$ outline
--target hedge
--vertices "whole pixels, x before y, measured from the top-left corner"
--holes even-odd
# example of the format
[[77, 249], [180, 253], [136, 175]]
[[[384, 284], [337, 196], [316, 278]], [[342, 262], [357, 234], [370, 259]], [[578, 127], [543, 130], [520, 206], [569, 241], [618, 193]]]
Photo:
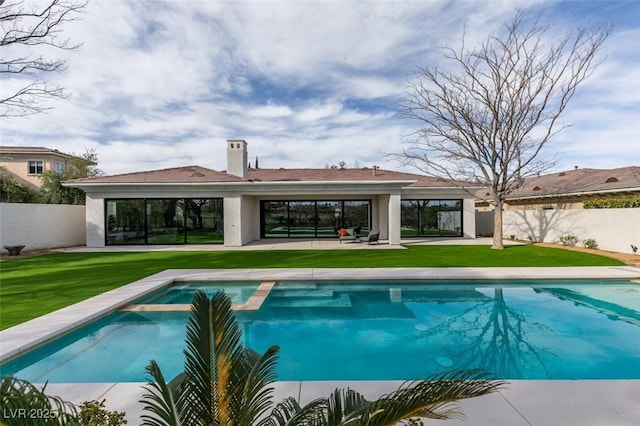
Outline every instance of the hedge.
[[588, 200], [583, 202], [583, 207], [586, 209], [593, 209], [616, 208], [640, 208], [640, 196], [634, 196], [629, 198], [596, 199], [592, 200]]

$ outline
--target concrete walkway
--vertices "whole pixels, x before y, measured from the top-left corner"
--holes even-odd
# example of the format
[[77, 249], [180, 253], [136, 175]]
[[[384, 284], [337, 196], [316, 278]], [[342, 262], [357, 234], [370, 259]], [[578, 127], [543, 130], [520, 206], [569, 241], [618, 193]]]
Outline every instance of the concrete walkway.
[[[511, 382], [497, 393], [477, 398], [460, 401], [459, 405], [464, 413], [464, 418], [445, 421], [429, 421], [425, 424], [442, 425], [511, 426], [637, 426], [640, 418], [640, 380], [552, 381], [534, 381], [524, 380]], [[49, 384], [47, 388], [49, 392], [76, 403], [94, 398], [100, 400], [105, 398], [107, 409], [125, 411], [129, 424], [133, 426], [141, 424], [142, 405], [138, 403], [144, 393], [141, 383], [101, 383], [97, 384]], [[289, 396], [295, 397], [302, 405], [316, 398], [329, 395], [334, 389], [351, 387], [372, 400], [397, 389], [402, 382], [396, 381], [329, 382], [276, 382], [273, 401], [280, 401]]]
[[[298, 239], [290, 238], [284, 239], [270, 238], [251, 242], [243, 246], [235, 247], [228, 247], [221, 244], [160, 245], [153, 245], [109, 246], [97, 248], [81, 247], [74, 247], [57, 250], [65, 252], [113, 252], [146, 251], [207, 251], [236, 250], [307, 250], [311, 249], [320, 250], [352, 250], [361, 249], [372, 250], [403, 249], [411, 245], [491, 245], [493, 241], [489, 238], [466, 239], [462, 238], [439, 238], [403, 239], [400, 245], [389, 245], [387, 241], [382, 240], [377, 244], [372, 244], [352, 242], [341, 242], [335, 238], [305, 239]], [[505, 240], [504, 245], [519, 245], [524, 244], [516, 241]]]

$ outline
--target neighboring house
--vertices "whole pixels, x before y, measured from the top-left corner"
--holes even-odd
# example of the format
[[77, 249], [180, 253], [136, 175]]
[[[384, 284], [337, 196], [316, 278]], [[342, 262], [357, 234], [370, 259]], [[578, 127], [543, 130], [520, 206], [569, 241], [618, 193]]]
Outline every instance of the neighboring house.
[[[573, 209], [583, 209], [583, 201], [595, 199], [622, 198], [640, 195], [640, 166], [611, 169], [579, 169], [526, 178], [522, 186], [510, 195], [505, 206], [505, 210]], [[481, 190], [477, 192], [478, 200], [476, 204], [479, 210], [487, 210], [491, 208], [489, 203], [490, 195], [486, 190]]]
[[0, 146], [0, 166], [10, 173], [18, 182], [38, 189], [41, 185], [41, 176], [46, 171], [50, 171], [63, 172], [70, 164], [74, 160], [86, 160], [52, 149], [41, 147]]
[[[264, 238], [335, 238], [337, 228], [344, 227], [360, 228], [363, 234], [372, 229], [380, 229], [380, 238], [399, 245], [403, 237], [447, 236], [475, 238], [475, 208], [473, 196], [450, 181], [413, 174], [382, 170], [377, 167], [356, 169], [254, 169], [248, 168], [246, 141], [230, 139], [227, 143], [227, 171], [217, 171], [197, 166], [192, 166], [68, 181], [65, 185], [81, 188], [87, 192], [87, 245], [93, 247], [126, 244], [178, 244], [223, 242], [226, 246], [239, 246]], [[469, 187], [472, 193], [480, 188]]]

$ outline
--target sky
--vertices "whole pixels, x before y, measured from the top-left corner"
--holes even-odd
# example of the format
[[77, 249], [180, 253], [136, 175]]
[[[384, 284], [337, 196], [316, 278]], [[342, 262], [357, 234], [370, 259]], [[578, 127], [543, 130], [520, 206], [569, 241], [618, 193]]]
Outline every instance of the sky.
[[194, 165], [220, 170], [226, 169], [226, 139], [246, 139], [251, 163], [258, 157], [260, 168], [322, 168], [344, 161], [347, 167], [368, 167], [417, 172], [389, 157], [411, 143], [420, 124], [399, 114], [418, 67], [441, 66], [444, 46], [458, 48], [466, 25], [466, 46], [475, 46], [512, 19], [517, 7], [530, 16], [537, 16], [554, 25], [554, 35], [582, 26], [616, 25], [600, 54], [604, 61], [590, 78], [581, 85], [562, 118], [567, 127], [555, 137], [542, 155], [555, 161], [554, 171], [580, 168], [613, 168], [640, 164], [640, 1], [438, 0], [332, 0], [250, 0], [224, 1], [189, 0], [90, 0], [79, 20], [66, 24], [61, 35], [83, 45], [75, 51], [49, 51], [45, 53], [67, 60], [67, 70], [48, 76], [50, 84], [64, 86], [69, 98], [46, 102], [52, 109], [46, 114], [0, 120], [2, 146], [42, 146], [76, 154], [95, 149], [101, 171], [112, 174]]

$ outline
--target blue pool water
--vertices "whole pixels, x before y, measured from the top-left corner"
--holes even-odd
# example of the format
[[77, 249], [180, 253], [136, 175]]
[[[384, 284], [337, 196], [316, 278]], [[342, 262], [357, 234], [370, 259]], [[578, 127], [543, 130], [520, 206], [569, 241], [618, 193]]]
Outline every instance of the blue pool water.
[[[599, 282], [465, 282], [279, 283], [257, 312], [237, 312], [246, 345], [260, 352], [275, 344], [280, 345], [279, 380], [362, 380], [419, 379], [445, 370], [479, 368], [506, 379], [640, 379], [640, 285], [621, 281]], [[188, 312], [117, 312], [1, 366], [0, 375], [13, 374], [33, 382], [112, 382], [145, 381], [144, 368], [152, 358], [159, 363], [166, 377], [172, 378], [182, 370], [185, 329]]]
[[137, 300], [132, 303], [137, 304], [190, 304], [193, 294], [199, 290], [204, 291], [209, 298], [218, 291], [223, 291], [230, 297], [232, 304], [244, 304], [259, 286], [260, 282], [242, 282], [240, 283], [231, 281], [223, 282], [178, 282], [166, 289], [158, 291]]

